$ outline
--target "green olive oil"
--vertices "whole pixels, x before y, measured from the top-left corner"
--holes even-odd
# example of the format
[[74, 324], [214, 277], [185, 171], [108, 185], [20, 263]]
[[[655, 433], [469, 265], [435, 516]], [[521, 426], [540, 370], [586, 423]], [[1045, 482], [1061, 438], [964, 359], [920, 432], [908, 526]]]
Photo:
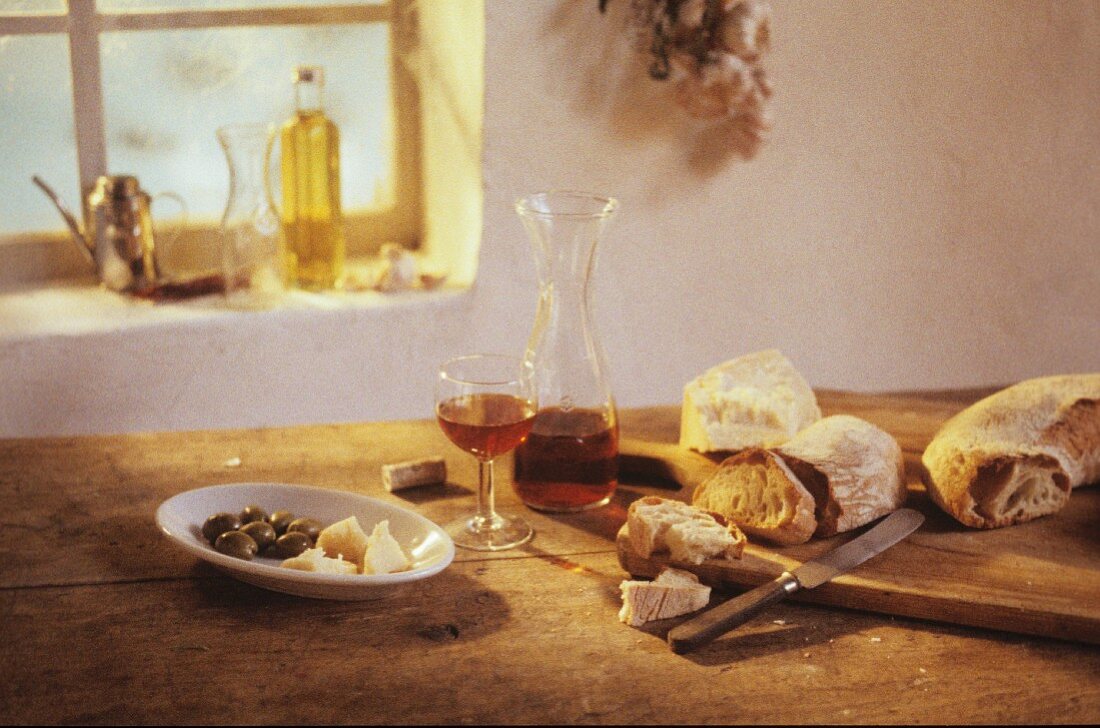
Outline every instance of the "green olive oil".
[[281, 131], [282, 214], [287, 253], [287, 274], [290, 284], [308, 290], [338, 289], [343, 287], [346, 252], [341, 209], [339, 141], [339, 129], [324, 113], [322, 105], [323, 72], [321, 68], [304, 66], [296, 69], [294, 76], [296, 103], [296, 114], [283, 124]]

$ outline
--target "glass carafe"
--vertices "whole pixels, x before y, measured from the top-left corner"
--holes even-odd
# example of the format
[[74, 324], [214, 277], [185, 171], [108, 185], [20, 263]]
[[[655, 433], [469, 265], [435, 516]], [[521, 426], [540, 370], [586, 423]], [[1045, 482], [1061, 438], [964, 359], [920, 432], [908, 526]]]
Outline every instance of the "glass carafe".
[[284, 291], [283, 242], [280, 219], [273, 203], [269, 185], [268, 163], [274, 138], [274, 125], [267, 123], [249, 123], [223, 126], [217, 130], [217, 137], [225, 153], [229, 167], [230, 189], [227, 205], [221, 224], [222, 265], [227, 303], [231, 306], [242, 308], [266, 308], [276, 304]]
[[590, 278], [595, 264], [597, 247], [618, 204], [614, 199], [580, 192], [553, 191], [524, 196], [515, 206], [534, 246], [539, 283], [538, 305], [525, 356], [534, 368], [540, 406], [529, 437], [515, 452], [515, 490], [523, 502], [534, 509], [556, 512], [580, 511], [608, 503], [617, 485], [619, 432], [616, 408], [607, 379], [605, 358], [590, 315]]

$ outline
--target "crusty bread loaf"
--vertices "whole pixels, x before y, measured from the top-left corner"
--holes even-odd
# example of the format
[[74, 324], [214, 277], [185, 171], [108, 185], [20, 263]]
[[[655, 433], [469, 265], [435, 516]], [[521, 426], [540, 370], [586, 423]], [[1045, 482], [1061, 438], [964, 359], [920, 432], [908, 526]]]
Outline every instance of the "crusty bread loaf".
[[680, 446], [703, 452], [740, 450], [749, 447], [770, 447], [779, 445], [822, 416], [815, 396], [809, 385], [782, 353], [773, 349], [745, 355], [711, 368], [685, 386], [681, 417]]
[[834, 415], [820, 420], [803, 430], [776, 451], [815, 500], [816, 536], [830, 536], [859, 527], [897, 509], [906, 501], [907, 493], [903, 453], [897, 441], [889, 434], [867, 421], [848, 415]]
[[1100, 373], [1046, 377], [1024, 381], [994, 394], [970, 406], [946, 422], [923, 453], [924, 478], [930, 498], [962, 524], [980, 528], [994, 528], [1023, 522], [1059, 511], [1067, 501], [1072, 488], [1100, 480]]
[[816, 526], [813, 497], [779, 456], [772, 452], [758, 448], [750, 448], [730, 457], [722, 462], [715, 473], [697, 487], [693, 494], [693, 504], [700, 508], [720, 514], [751, 536], [756, 536], [781, 544], [805, 543], [814, 533]]
[[620, 620], [632, 626], [640, 626], [649, 621], [670, 618], [702, 609], [709, 603], [711, 588], [701, 584], [696, 576], [689, 572], [670, 568], [662, 571], [654, 581], [623, 581], [620, 585], [623, 603], [619, 616]]
[[741, 557], [747, 539], [738, 527], [720, 516], [681, 502], [654, 496], [646, 496], [633, 502], [628, 509], [627, 521], [629, 538], [635, 551], [646, 558], [657, 552], [667, 551], [673, 561], [698, 564], [710, 558], [737, 559]]

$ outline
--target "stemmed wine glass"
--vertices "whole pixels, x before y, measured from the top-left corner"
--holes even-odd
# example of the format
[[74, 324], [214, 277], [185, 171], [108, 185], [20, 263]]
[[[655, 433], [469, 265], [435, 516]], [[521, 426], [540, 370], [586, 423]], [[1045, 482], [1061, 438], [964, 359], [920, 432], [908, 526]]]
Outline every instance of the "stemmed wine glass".
[[514, 357], [491, 354], [477, 354], [449, 360], [440, 366], [435, 389], [436, 413], [441, 429], [454, 444], [478, 458], [479, 476], [477, 511], [473, 516], [460, 519], [445, 527], [458, 546], [481, 551], [495, 551], [511, 548], [529, 540], [533, 534], [531, 526], [520, 517], [502, 515], [495, 510], [493, 463], [495, 458], [516, 448], [530, 433], [537, 407], [537, 391], [531, 364]]

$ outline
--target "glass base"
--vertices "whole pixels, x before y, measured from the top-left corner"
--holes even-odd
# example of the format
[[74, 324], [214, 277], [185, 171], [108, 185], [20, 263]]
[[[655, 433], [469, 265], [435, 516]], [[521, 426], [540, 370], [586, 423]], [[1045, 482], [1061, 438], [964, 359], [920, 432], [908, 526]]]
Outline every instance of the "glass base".
[[612, 493], [597, 501], [577, 506], [557, 506], [531, 503], [524, 500], [524, 504], [528, 507], [534, 510], [547, 513], [577, 513], [601, 507], [609, 503], [613, 494]]
[[489, 519], [476, 516], [461, 519], [451, 522], [444, 527], [457, 546], [468, 549], [482, 551], [498, 551], [516, 547], [530, 540], [534, 534], [533, 528], [521, 518], [504, 516], [498, 513]]

